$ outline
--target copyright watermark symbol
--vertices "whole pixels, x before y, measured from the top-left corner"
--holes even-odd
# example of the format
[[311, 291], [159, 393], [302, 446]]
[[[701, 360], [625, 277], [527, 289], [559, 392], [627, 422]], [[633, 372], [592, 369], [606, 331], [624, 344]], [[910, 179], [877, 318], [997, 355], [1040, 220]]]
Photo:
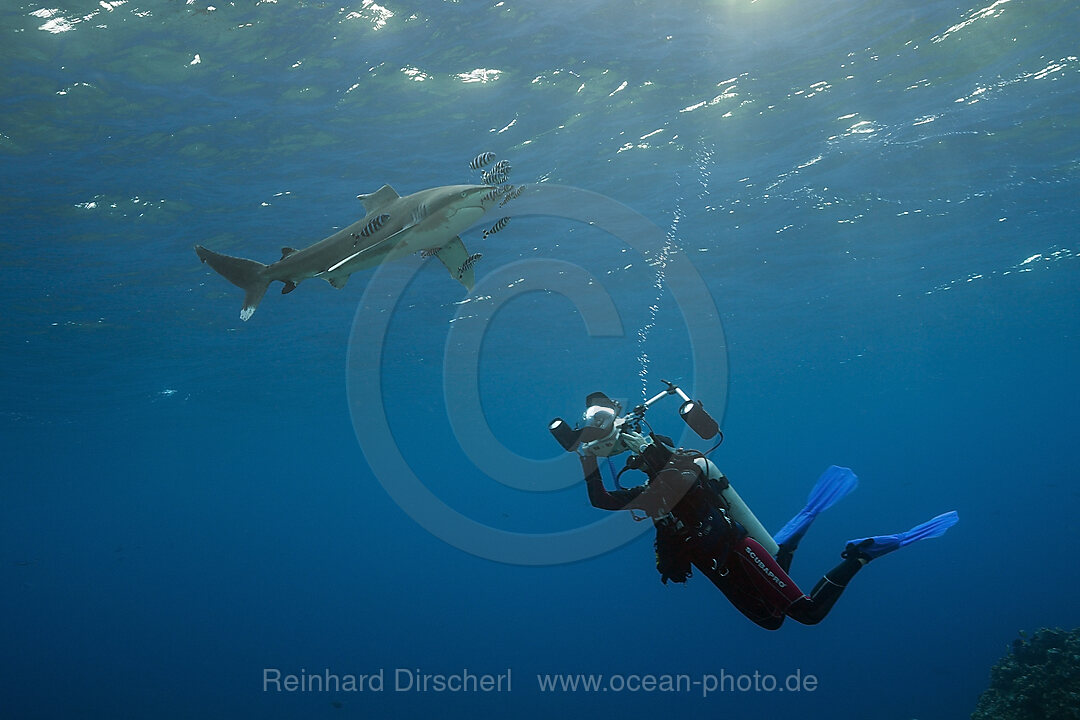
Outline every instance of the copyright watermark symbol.
[[[525, 294], [543, 292], [557, 296], [563, 313], [568, 300], [586, 332], [557, 340], [566, 346], [537, 348], [536, 363], [562, 358], [565, 373], [573, 373], [583, 363], [603, 363], [602, 339], [636, 333], [644, 339], [648, 333], [624, 323], [625, 308], [614, 301], [612, 288], [599, 281], [609, 267], [586, 268], [584, 260], [564, 251], [561, 256], [518, 260], [486, 270], [472, 293], [485, 301], [459, 305], [459, 315], [469, 312], [468, 322], [452, 322], [447, 326], [442, 363], [442, 389], [448, 423], [470, 466], [443, 470], [468, 479], [476, 494], [482, 495], [496, 483], [520, 493], [552, 493], [582, 482], [580, 466], [551, 440], [552, 456], [543, 460], [525, 457], [504, 445], [493, 431], [482, 402], [485, 377], [480, 361], [482, 345], [499, 339], [492, 334], [516, 333], [528, 338], [528, 329], [493, 322], [504, 305]], [[351, 417], [358, 441], [377, 479], [400, 507], [426, 530], [460, 550], [495, 561], [523, 565], [549, 565], [579, 561], [613, 550], [651, 528], [651, 524], [633, 522], [626, 513], [597, 513], [597, 519], [572, 529], [549, 532], [527, 532], [494, 527], [455, 509], [430, 488], [436, 474], [415, 471], [398, 440], [425, 423], [415, 417], [407, 424], [392, 422], [387, 402], [398, 388], [386, 385], [387, 342], [393, 316], [422, 262], [415, 258], [378, 267], [369, 281], [353, 323], [347, 358], [347, 391]], [[573, 187], [543, 184], [528, 186], [523, 196], [508, 204], [505, 215], [544, 217], [600, 229], [657, 269], [655, 281], [673, 298], [686, 330], [680, 354], [689, 360], [691, 371], [682, 381], [692, 395], [702, 399], [718, 419], [723, 416], [727, 390], [726, 348], [717, 308], [702, 277], [670, 236], [639, 213], [608, 197]], [[529, 385], [530, 367], [515, 367], [521, 378], [520, 392], [503, 401], [529, 403], [537, 389]], [[635, 377], [611, 377], [613, 392], [630, 391]], [[631, 287], [614, 289], [647, 305], [655, 299]], [[580, 398], [567, 399], [566, 414], [571, 419], [581, 409]], [[548, 435], [545, 423], [525, 431]], [[692, 432], [685, 430], [682, 444], [691, 444]], [[652, 342], [671, 342], [667, 337], [654, 337]]]

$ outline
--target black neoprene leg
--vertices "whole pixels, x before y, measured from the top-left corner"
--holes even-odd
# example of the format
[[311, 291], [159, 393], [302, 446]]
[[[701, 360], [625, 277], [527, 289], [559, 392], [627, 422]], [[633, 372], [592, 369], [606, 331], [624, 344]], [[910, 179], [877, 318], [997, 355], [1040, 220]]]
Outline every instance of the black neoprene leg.
[[777, 562], [785, 572], [789, 572], [793, 557], [796, 546], [791, 546], [784, 544], [779, 544], [776, 556], [775, 555]]
[[810, 625], [819, 623], [827, 615], [841, 595], [846, 586], [863, 565], [856, 556], [846, 559], [827, 573], [815, 586], [808, 596], [799, 600], [788, 609], [787, 615], [801, 623]]

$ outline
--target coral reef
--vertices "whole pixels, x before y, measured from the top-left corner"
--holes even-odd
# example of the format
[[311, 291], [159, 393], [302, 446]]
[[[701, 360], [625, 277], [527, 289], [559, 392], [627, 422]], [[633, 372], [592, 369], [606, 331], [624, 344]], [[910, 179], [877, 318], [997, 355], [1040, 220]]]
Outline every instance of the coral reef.
[[1004, 657], [992, 668], [989, 688], [982, 694], [972, 715], [972, 720], [1080, 720], [1080, 628], [1070, 631], [1042, 628], [1029, 638], [1022, 633], [1013, 643], [1011, 652]]

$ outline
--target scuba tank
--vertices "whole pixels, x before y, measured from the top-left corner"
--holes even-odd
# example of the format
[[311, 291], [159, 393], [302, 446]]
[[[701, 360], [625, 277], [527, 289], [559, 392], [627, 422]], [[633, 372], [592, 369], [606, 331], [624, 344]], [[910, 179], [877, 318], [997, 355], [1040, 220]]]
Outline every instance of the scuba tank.
[[718, 494], [727, 505], [726, 512], [729, 517], [740, 524], [747, 531], [748, 535], [762, 545], [772, 556], [778, 552], [778, 545], [716, 465], [706, 458], [700, 457], [693, 462], [700, 467], [707, 478], [716, 482], [718, 487], [723, 488]]
[[678, 506], [699, 483], [706, 491], [704, 497], [715, 497], [716, 501], [710, 501], [729, 518], [743, 527], [748, 535], [758, 542], [771, 554], [778, 552], [778, 545], [716, 465], [700, 453], [667, 448], [659, 439], [654, 438], [654, 442], [642, 449], [641, 460], [627, 465], [647, 471], [651, 479], [640, 495], [627, 505], [626, 509], [642, 511], [655, 520], [671, 515], [679, 515]]

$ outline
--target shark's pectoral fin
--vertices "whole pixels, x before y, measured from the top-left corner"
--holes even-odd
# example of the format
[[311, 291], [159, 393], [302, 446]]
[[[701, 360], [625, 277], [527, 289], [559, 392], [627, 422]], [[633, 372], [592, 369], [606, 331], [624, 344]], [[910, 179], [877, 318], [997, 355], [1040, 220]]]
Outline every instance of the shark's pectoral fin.
[[380, 189], [373, 193], [367, 194], [362, 194], [357, 196], [362, 202], [367, 212], [370, 213], [382, 206], [386, 205], [400, 197], [392, 187], [388, 185], [383, 185]]
[[475, 257], [470, 257], [460, 237], [455, 236], [451, 241], [441, 247], [436, 255], [446, 268], [454, 279], [460, 282], [468, 290], [472, 290], [474, 283], [474, 276], [473, 265], [476, 261]]
[[337, 276], [326, 275], [326, 279], [334, 288], [339, 289], [344, 288], [350, 276], [351, 275]]

